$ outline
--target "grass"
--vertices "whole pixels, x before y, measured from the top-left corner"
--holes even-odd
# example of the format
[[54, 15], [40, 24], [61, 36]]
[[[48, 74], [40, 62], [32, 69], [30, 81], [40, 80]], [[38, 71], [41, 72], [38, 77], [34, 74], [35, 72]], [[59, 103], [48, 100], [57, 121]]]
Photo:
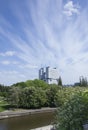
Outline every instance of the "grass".
[[3, 97], [0, 97], [0, 112], [7, 110], [8, 110], [9, 106], [10, 106], [5, 100]]

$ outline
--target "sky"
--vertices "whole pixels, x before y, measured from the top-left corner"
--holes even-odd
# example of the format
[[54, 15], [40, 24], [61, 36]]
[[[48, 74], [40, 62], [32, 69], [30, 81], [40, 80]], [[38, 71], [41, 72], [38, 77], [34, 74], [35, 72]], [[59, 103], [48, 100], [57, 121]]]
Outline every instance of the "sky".
[[10, 85], [17, 82], [24, 81], [31, 79], [35, 79], [38, 78], [38, 72], [39, 68], [49, 66], [58, 68], [58, 72], [62, 79], [63, 84], [72, 84], [79, 81], [79, 76], [83, 76], [88, 78], [88, 0], [0, 0], [0, 84], [9, 85]]

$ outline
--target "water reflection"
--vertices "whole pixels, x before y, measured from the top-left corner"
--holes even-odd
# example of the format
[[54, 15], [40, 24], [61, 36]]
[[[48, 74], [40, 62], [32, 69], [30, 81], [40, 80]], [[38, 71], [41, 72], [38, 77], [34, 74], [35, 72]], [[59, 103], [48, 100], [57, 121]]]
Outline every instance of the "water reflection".
[[7, 129], [8, 126], [6, 124], [2, 123], [0, 123], [0, 130], [7, 130], [8, 128]]
[[0, 130], [28, 130], [39, 127], [51, 124], [54, 120], [54, 113], [50, 113], [52, 112], [48, 113], [44, 113], [40, 114], [31, 115], [20, 117], [11, 118], [2, 120], [0, 120]]

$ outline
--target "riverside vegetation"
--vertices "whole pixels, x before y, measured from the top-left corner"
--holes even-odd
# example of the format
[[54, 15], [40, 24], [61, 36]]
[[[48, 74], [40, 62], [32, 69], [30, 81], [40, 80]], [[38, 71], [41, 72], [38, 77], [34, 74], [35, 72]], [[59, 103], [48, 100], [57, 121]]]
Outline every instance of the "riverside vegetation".
[[0, 85], [0, 111], [7, 110], [5, 109], [12, 108], [17, 108], [30, 109], [34, 109], [44, 107], [58, 107], [58, 109], [55, 124], [56, 122], [55, 128], [56, 126], [56, 130], [83, 130], [83, 124], [87, 123], [88, 119], [88, 92], [87, 83], [85, 86], [85, 82], [81, 80], [81, 84], [80, 86], [68, 87], [60, 86], [60, 84], [58, 85], [54, 85], [56, 84], [49, 85], [43, 81], [41, 80], [37, 80], [29, 80], [25, 82], [22, 82], [11, 85], [13, 86], [8, 86], [6, 87], [2, 85]]

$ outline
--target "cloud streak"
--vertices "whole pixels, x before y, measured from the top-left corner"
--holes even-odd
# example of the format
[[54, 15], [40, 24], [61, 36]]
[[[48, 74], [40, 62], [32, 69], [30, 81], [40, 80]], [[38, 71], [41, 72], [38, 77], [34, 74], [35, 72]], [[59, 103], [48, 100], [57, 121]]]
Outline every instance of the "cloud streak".
[[[8, 51], [12, 49], [10, 49], [4, 53], [0, 51], [0, 57], [1, 55], [4, 59], [2, 59], [4, 65], [9, 63], [5, 62], [10, 60], [5, 58], [6, 56], [11, 57], [15, 57], [11, 60], [19, 62], [19, 64], [15, 65], [15, 69], [24, 74], [26, 78], [31, 77], [37, 78], [38, 69], [42, 66], [47, 66], [49, 65], [54, 67], [58, 67], [59, 72], [62, 77], [64, 83], [73, 83], [78, 80], [79, 76], [82, 75], [86, 75], [87, 77], [88, 69], [87, 71], [88, 61], [88, 44], [87, 46], [88, 38], [87, 36], [88, 32], [88, 28], [87, 30], [88, 23], [87, 12], [87, 8], [85, 5], [85, 9], [81, 8], [81, 5], [78, 5], [78, 3], [72, 1], [72, 0], [65, 3], [61, 0], [44, 0], [43, 3], [39, 0], [31, 1], [25, 0], [25, 2], [21, 3], [14, 1], [13, 4], [10, 0], [9, 8], [11, 11], [12, 18], [16, 21], [14, 22], [12, 21], [7, 18], [6, 20], [4, 14], [2, 20], [5, 21], [1, 23], [0, 30], [1, 40], [6, 39], [8, 43], [12, 46], [14, 51]], [[21, 80], [21, 77], [18, 79]], [[70, 17], [70, 19], [67, 18]], [[17, 26], [17, 28], [14, 27]], [[26, 74], [27, 71], [27, 76]]]
[[3, 53], [0, 53], [0, 56], [11, 56], [15, 55], [15, 51], [7, 51]]

